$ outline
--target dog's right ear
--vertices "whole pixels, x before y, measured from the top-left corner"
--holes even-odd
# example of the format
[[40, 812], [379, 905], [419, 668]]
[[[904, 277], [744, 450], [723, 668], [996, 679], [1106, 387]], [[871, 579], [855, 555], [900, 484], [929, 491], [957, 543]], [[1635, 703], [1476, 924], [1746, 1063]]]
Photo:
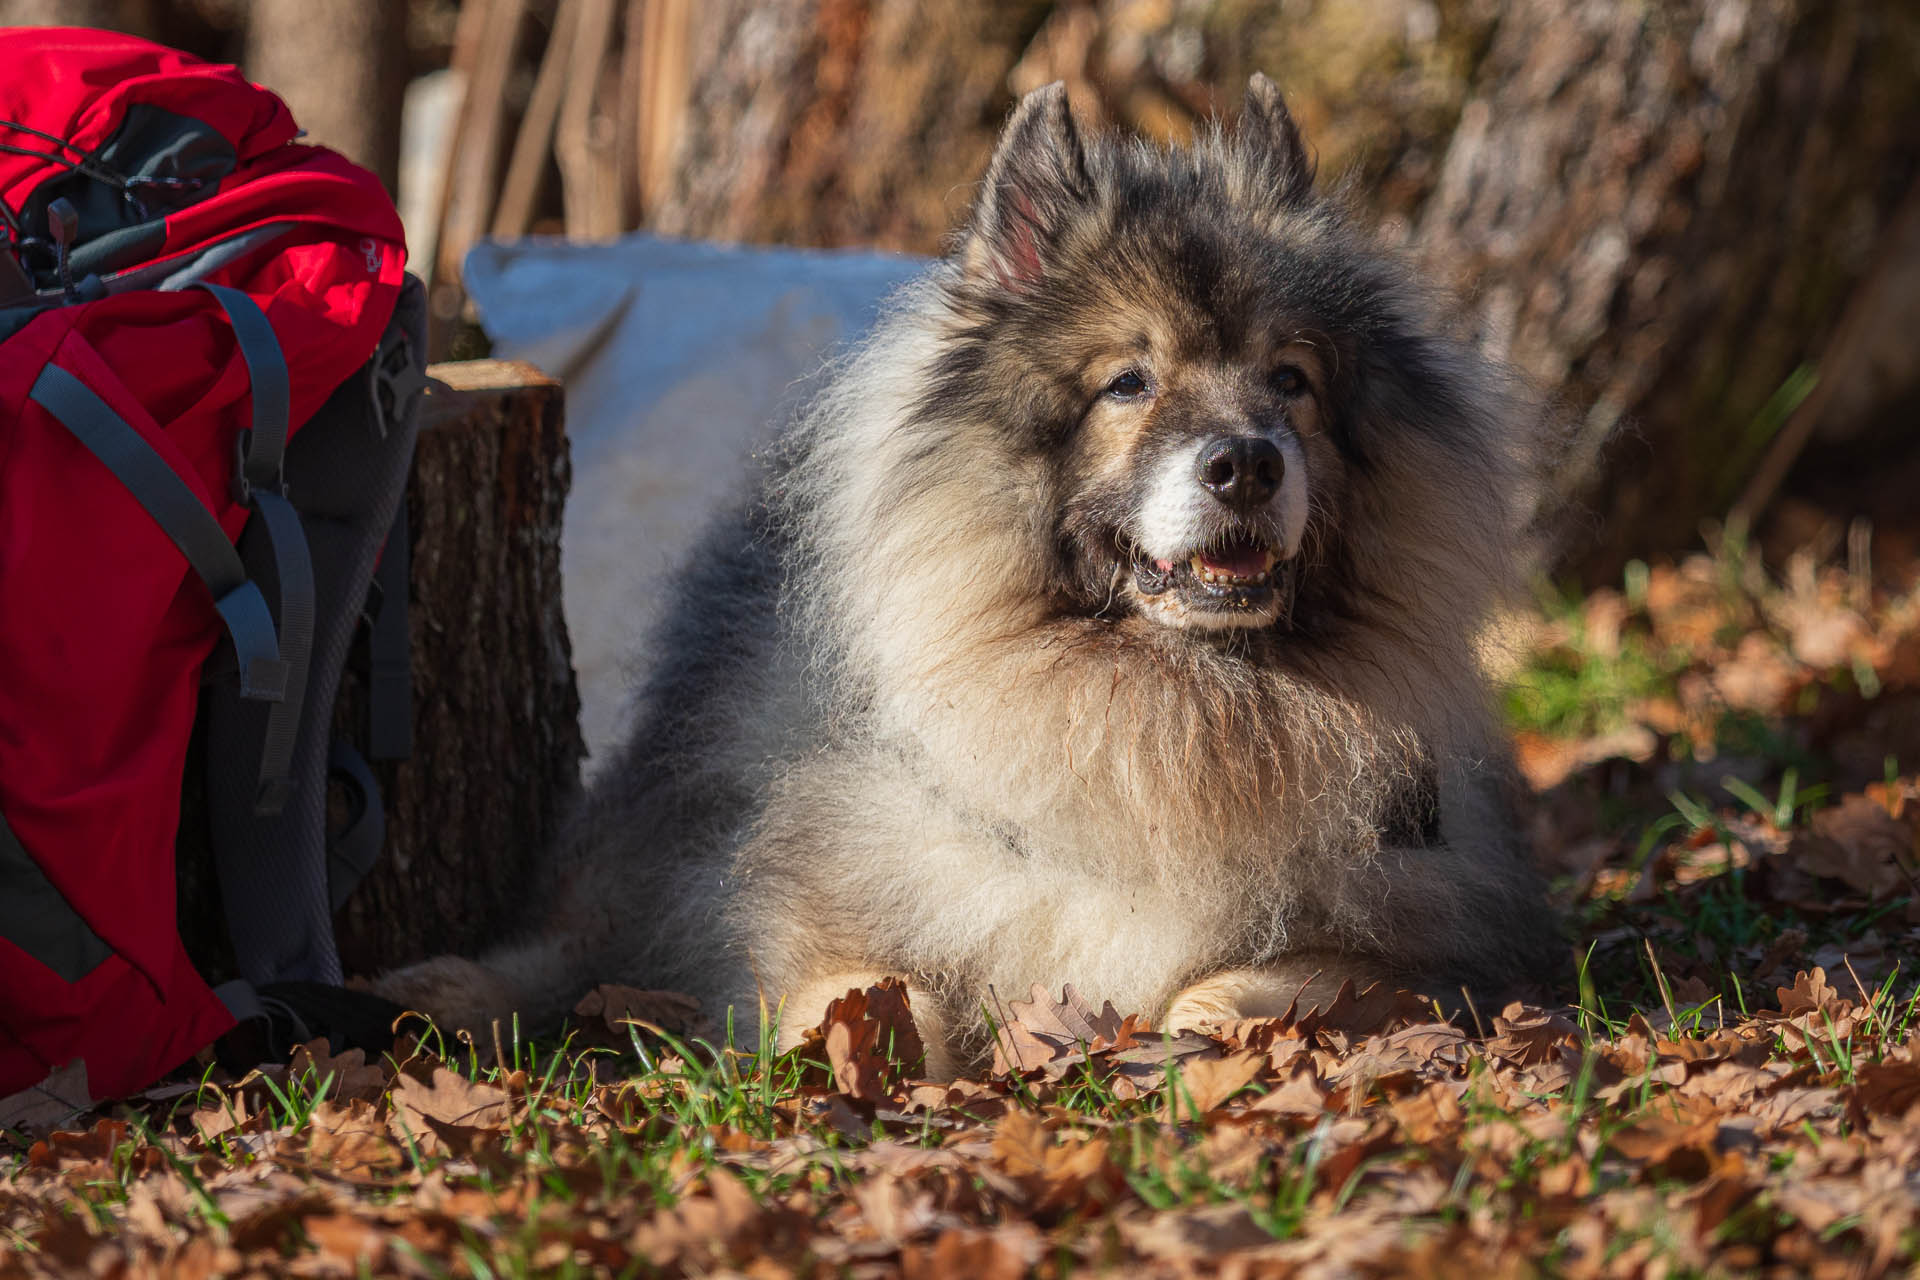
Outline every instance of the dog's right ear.
[[1249, 80], [1243, 112], [1238, 129], [1241, 142], [1252, 149], [1268, 171], [1275, 190], [1282, 201], [1291, 204], [1304, 202], [1310, 195], [1315, 175], [1315, 163], [1277, 85], [1263, 73], [1255, 72]]
[[1080, 138], [1070, 113], [1065, 83], [1056, 82], [1026, 94], [1016, 108], [999, 141], [972, 216], [964, 257], [968, 272], [1019, 292], [1031, 288], [1041, 277], [1058, 236], [1076, 210], [1090, 200], [1093, 191]]

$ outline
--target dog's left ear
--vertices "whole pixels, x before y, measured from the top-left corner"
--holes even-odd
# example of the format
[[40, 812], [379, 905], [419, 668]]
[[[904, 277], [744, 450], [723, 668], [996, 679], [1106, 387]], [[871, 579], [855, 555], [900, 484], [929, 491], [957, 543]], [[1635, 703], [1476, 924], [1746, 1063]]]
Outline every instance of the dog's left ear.
[[1263, 161], [1278, 196], [1286, 203], [1302, 203], [1310, 197], [1315, 175], [1315, 163], [1277, 85], [1262, 72], [1254, 72], [1249, 81], [1243, 113], [1238, 128], [1239, 139]]
[[999, 141], [974, 211], [964, 252], [967, 271], [1023, 292], [1039, 281], [1058, 236], [1078, 208], [1090, 200], [1092, 191], [1083, 147], [1069, 109], [1065, 84], [1059, 81], [1028, 93], [1018, 104]]

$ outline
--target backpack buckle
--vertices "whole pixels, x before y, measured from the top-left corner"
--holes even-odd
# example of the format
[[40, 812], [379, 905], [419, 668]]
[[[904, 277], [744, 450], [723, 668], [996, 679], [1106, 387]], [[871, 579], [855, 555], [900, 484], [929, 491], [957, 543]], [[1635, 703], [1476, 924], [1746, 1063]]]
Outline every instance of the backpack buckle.
[[431, 381], [414, 361], [411, 343], [404, 333], [394, 332], [376, 352], [372, 364], [372, 396], [377, 427], [382, 438], [386, 436], [389, 424], [406, 420], [413, 413], [415, 400], [431, 386]]
[[[250, 479], [253, 430], [249, 427], [240, 429], [235, 438], [234, 456], [235, 460], [231, 489], [233, 499], [240, 505], [251, 506], [254, 501], [255, 480]], [[272, 491], [284, 497], [286, 493], [283, 457], [281, 467], [274, 473], [269, 486]]]

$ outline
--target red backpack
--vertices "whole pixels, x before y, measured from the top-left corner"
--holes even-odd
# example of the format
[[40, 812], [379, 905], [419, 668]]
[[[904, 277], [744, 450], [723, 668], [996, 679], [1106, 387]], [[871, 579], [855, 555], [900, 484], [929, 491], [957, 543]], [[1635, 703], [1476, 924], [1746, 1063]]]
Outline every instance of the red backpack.
[[[133, 1092], [194, 1055], [280, 984], [338, 984], [330, 912], [379, 844], [377, 794], [361, 763], [328, 743], [336, 686], [370, 598], [377, 556], [402, 504], [422, 352], [419, 286], [404, 274], [404, 235], [391, 201], [373, 176], [326, 149], [303, 144], [285, 104], [235, 70], [126, 36], [92, 30], [0, 29], [0, 1096], [32, 1086], [80, 1058], [96, 1098]], [[240, 979], [217, 995], [189, 961], [176, 925], [174, 857], [185, 761], [197, 721], [206, 744], [208, 826]], [[329, 769], [349, 773], [376, 820], [329, 849], [324, 800]], [[373, 626], [399, 660], [405, 671], [404, 575]], [[405, 754], [405, 697], [397, 719], [376, 727], [376, 754]], [[381, 570], [404, 569], [404, 536]]]

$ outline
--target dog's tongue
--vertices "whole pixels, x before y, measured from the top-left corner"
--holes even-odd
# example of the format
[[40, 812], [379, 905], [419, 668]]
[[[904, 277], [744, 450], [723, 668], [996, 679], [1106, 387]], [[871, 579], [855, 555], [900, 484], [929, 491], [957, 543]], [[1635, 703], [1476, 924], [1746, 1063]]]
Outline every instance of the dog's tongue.
[[1203, 551], [1198, 554], [1202, 564], [1216, 573], [1223, 573], [1238, 577], [1254, 577], [1267, 568], [1266, 553], [1256, 546], [1241, 545], [1217, 550]]

